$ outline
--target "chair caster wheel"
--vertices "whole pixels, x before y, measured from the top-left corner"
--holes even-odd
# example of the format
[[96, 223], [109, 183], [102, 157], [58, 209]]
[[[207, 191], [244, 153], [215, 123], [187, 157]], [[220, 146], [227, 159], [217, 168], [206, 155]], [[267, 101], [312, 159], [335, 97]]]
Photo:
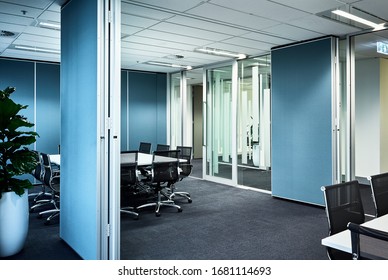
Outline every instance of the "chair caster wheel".
[[161, 214], [157, 212], [156, 214], [155, 212], [156, 217], [160, 217]]
[[44, 223], [44, 225], [49, 225], [50, 224], [50, 220], [46, 220]]
[[42, 217], [42, 215], [40, 214], [36, 217], [39, 219], [43, 218]]
[[178, 208], [178, 212], [182, 212], [184, 210], [182, 208]]
[[192, 203], [192, 199], [188, 199], [188, 203]]

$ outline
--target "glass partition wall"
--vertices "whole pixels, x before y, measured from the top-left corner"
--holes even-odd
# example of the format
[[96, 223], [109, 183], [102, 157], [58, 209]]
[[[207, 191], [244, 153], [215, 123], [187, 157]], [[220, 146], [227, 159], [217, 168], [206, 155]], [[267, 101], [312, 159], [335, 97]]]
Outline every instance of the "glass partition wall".
[[237, 124], [237, 169], [238, 177], [237, 181], [239, 185], [249, 186], [265, 190], [271, 190], [271, 176], [270, 171], [271, 167], [270, 128], [270, 108], [271, 104], [270, 85], [270, 55], [267, 56], [244, 60], [238, 62]]
[[267, 191], [271, 191], [271, 149], [270, 140], [271, 96], [270, 87], [271, 83], [270, 66], [270, 55], [238, 61], [223, 66], [210, 68], [206, 70], [206, 112], [205, 123], [206, 129], [205, 142], [205, 179], [226, 183], [235, 186], [245, 186]]

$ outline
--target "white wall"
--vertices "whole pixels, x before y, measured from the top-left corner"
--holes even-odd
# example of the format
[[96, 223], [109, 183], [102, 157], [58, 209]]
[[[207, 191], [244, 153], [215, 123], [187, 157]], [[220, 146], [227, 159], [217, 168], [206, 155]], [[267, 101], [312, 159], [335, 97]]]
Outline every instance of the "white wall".
[[356, 177], [361, 177], [365, 178], [371, 175], [378, 174], [380, 171], [380, 64], [379, 59], [356, 60], [355, 79], [356, 79], [355, 90], [355, 163], [355, 173]]

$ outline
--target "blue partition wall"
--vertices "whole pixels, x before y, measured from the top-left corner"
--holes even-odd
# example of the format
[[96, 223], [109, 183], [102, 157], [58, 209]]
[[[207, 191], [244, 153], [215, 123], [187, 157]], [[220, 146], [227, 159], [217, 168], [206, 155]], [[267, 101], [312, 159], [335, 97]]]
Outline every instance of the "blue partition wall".
[[272, 196], [280, 197], [320, 205], [324, 205], [324, 198], [320, 189], [322, 185], [332, 184], [332, 81], [332, 38], [325, 38], [319, 40], [272, 50]]
[[167, 78], [166, 74], [160, 73], [151, 73], [127, 71], [122, 71], [121, 113], [121, 150], [129, 150], [138, 149], [140, 142], [151, 142], [154, 149], [157, 143], [166, 143], [167, 135], [167, 111], [166, 107], [167, 93]]
[[59, 90], [60, 84], [59, 80], [60, 70], [59, 64], [53, 64], [40, 62], [0, 59], [0, 88], [3, 89], [8, 86], [13, 86], [17, 89], [13, 95], [13, 99], [17, 102], [29, 107], [21, 112], [31, 122], [35, 123], [35, 129], [39, 135], [35, 144], [35, 149], [39, 151], [51, 154], [57, 153], [60, 142], [60, 95]]
[[100, 215], [100, 197], [98, 180], [99, 176], [98, 167], [99, 136], [98, 131], [98, 103], [97, 44], [98, 40], [97, 23], [97, 1], [91, 0], [69, 1], [62, 10], [61, 15], [62, 26], [61, 31], [61, 173], [61, 202], [60, 235], [83, 259], [100, 259], [99, 227]]

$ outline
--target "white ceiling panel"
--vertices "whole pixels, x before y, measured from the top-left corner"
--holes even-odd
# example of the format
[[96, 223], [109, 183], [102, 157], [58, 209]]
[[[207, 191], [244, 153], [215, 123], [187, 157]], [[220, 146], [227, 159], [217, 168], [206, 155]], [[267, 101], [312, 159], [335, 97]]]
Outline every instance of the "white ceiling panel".
[[154, 30], [145, 30], [138, 33], [136, 35], [150, 38], [154, 38], [163, 41], [177, 42], [185, 44], [186, 43], [194, 45], [205, 45], [211, 42], [211, 41], [199, 38], [197, 38], [186, 36], [179, 35], [170, 33], [162, 32]]
[[128, 42], [123, 41], [121, 45], [122, 48], [124, 49], [128, 49], [128, 51], [134, 50], [138, 50], [150, 52], [154, 54], [158, 54], [165, 55], [172, 53], [178, 53], [182, 50], [176, 49], [171, 49], [163, 47], [157, 46], [153, 46], [141, 44], [134, 43]]
[[230, 26], [227, 24], [222, 24], [214, 22], [212, 19], [201, 19], [193, 18], [185, 16], [175, 16], [169, 19], [168, 18], [168, 22], [174, 23], [186, 26], [192, 26], [198, 28], [221, 33], [225, 34], [229, 34], [235, 36], [239, 36], [248, 32], [244, 29], [238, 28]]
[[264, 0], [257, 0], [253, 1], [249, 0], [243, 0], [235, 1], [231, 0], [227, 1], [223, 0], [211, 0], [210, 3], [215, 4], [236, 10], [255, 15], [265, 18], [267, 18], [281, 22], [286, 22], [290, 20], [297, 19], [309, 14], [298, 9], [293, 8]]
[[32, 46], [33, 47], [51, 49], [60, 51], [60, 44], [49, 44], [46, 42], [29, 41], [20, 39], [16, 39], [18, 40], [15, 40], [14, 45]]
[[134, 15], [146, 18], [157, 20], [165, 20], [169, 18], [174, 15], [168, 12], [161, 11], [160, 9], [156, 9], [151, 7], [149, 8], [141, 6], [126, 3], [122, 3], [122, 13], [125, 14]]
[[265, 42], [270, 44], [277, 45], [282, 45], [287, 44], [293, 42], [293, 40], [288, 39], [280, 37], [273, 36], [261, 33], [255, 32], [250, 32], [248, 33], [241, 36], [241, 37]]
[[4, 30], [12, 32], [16, 32], [18, 33], [23, 32], [26, 28], [26, 26], [22, 25], [6, 23], [0, 22], [0, 30]]
[[272, 34], [286, 38], [288, 38], [295, 41], [306, 40], [306, 39], [319, 37], [323, 35], [321, 32], [316, 32], [301, 28], [284, 24], [279, 24], [279, 25], [265, 29], [264, 31], [268, 32], [268, 33]]
[[[244, 46], [231, 44], [219, 42], [217, 43], [210, 44], [206, 47], [208, 47], [225, 50], [238, 53], [242, 53], [248, 55], [255, 55], [258, 53], [262, 53], [260, 52], [264, 51], [257, 48], [249, 48]], [[226, 60], [227, 58], [223, 59]]]
[[126, 14], [122, 14], [121, 18], [122, 24], [127, 25], [144, 28], [147, 28], [158, 23], [159, 21], [153, 19], [145, 18], [144, 18], [137, 16]]
[[[1, 13], [14, 15], [21, 16], [25, 16], [31, 18], [35, 18], [39, 16], [39, 15], [42, 11], [39, 9], [34, 8], [29, 5], [27, 6], [22, 6], [14, 4], [9, 4], [11, 3], [1, 1], [0, 4], [0, 9]], [[23, 12], [24, 10], [25, 14]]]
[[47, 37], [37, 35], [25, 34], [20, 34], [20, 36], [15, 40], [15, 44], [18, 40], [23, 41], [28, 41], [33, 43], [34, 42], [46, 43], [49, 45], [60, 45], [60, 40], [59, 38]]
[[33, 26], [29, 26], [24, 29], [25, 34], [27, 34], [40, 36], [47, 37], [60, 38], [60, 31], [51, 29], [43, 28]]
[[233, 44], [237, 46], [242, 46], [254, 49], [263, 49], [261, 50], [269, 49], [275, 45], [273, 44], [269, 44], [267, 43], [254, 40], [240, 37], [233, 37], [235, 38], [228, 39], [223, 41], [223, 43], [228, 43]]
[[162, 41], [154, 38], [148, 38], [142, 37], [135, 35], [136, 36], [131, 36], [124, 39], [123, 38], [123, 42], [131, 42], [146, 45], [156, 46], [160, 46], [171, 49], [192, 50], [197, 46], [188, 44], [180, 43], [166, 41]]
[[0, 11], [0, 22], [5, 23], [12, 24], [21, 25], [25, 26], [30, 25], [35, 21], [33, 20], [35, 19], [18, 16], [6, 14], [2, 14]]
[[180, 35], [184, 36], [189, 33], [191, 37], [201, 38], [213, 41], [224, 40], [231, 37], [229, 34], [224, 34], [222, 33], [209, 31], [202, 29], [191, 27], [175, 24], [170, 23], [166, 22], [162, 22], [162, 23], [156, 25], [151, 28], [153, 30], [157, 30], [163, 32], [171, 32], [171, 33]]
[[356, 32], [361, 31], [354, 27], [344, 24], [324, 19], [324, 18], [313, 15], [299, 19], [288, 22], [292, 25], [303, 28], [308, 26], [310, 30], [314, 30], [324, 34], [342, 35]]
[[[276, 25], [278, 22], [268, 19], [241, 12], [226, 8], [206, 3], [190, 10], [187, 13], [216, 20], [223, 22], [251, 29], [260, 30], [272, 26]], [[215, 8], [218, 12], [214, 13]]]
[[5, 2], [11, 2], [16, 5], [26, 5], [26, 4], [30, 7], [36, 8], [39, 9], [44, 9], [53, 3], [53, 0], [28, 0], [30, 1], [22, 0], [10, 0], [8, 1], [3, 1]]
[[131, 35], [136, 33], [142, 30], [143, 30], [143, 28], [137, 27], [126, 25], [122, 25], [121, 27], [121, 31], [122, 37], [127, 35]]
[[40, 15], [39, 19], [44, 20], [56, 22], [58, 22], [59, 24], [60, 20], [60, 13], [51, 11], [46, 11]]
[[7, 57], [18, 58], [22, 57], [26, 59], [37, 60], [46, 61], [59, 62], [60, 60], [60, 55], [57, 55], [48, 53], [25, 51], [13, 49], [8, 49], [4, 52], [4, 56]]
[[[364, 1], [357, 2], [352, 5], [363, 10], [367, 11], [376, 16], [386, 20], [387, 22], [388, 20], [388, 1], [386, 0], [362, 0]], [[381, 22], [376, 22], [379, 23]]]
[[161, 7], [164, 9], [169, 9], [175, 11], [183, 12], [200, 4], [204, 0], [192, 0], [188, 1], [176, 0], [162, 0], [164, 1], [156, 0], [147, 0], [135, 1], [125, 0], [124, 1], [129, 3], [136, 4], [137, 3], [151, 5], [149, 6]]
[[281, 4], [285, 6], [291, 7], [305, 11], [313, 14], [321, 12], [339, 7], [344, 5], [340, 1], [334, 0], [271, 0], [272, 2]]

